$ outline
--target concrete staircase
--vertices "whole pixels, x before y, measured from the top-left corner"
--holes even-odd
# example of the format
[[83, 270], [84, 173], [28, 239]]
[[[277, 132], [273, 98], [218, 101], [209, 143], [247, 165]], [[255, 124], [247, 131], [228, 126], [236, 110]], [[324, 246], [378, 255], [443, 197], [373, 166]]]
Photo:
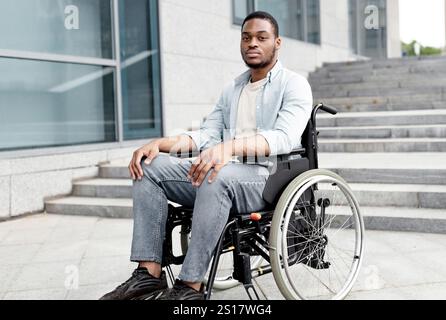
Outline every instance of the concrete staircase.
[[[315, 102], [321, 101], [336, 108], [341, 112], [335, 116], [324, 114], [319, 115], [317, 125], [320, 130], [320, 167], [335, 171], [347, 180], [359, 199], [367, 228], [374, 229], [446, 233], [446, 58], [404, 59], [329, 64], [310, 75], [310, 81], [314, 90]], [[127, 218], [132, 217], [131, 182], [128, 175], [127, 160], [101, 166], [98, 178], [73, 183], [73, 196], [46, 201], [46, 211], [50, 213], [90, 215]]]
[[358, 197], [369, 228], [399, 230], [412, 230], [426, 232], [446, 232], [446, 57], [432, 57], [420, 59], [411, 58], [345, 63], [338, 63], [326, 65], [310, 75], [310, 79], [316, 102], [320, 101], [337, 108], [339, 112], [336, 116], [321, 114], [316, 122], [320, 132], [320, 166], [330, 169], [338, 173], [348, 181]]

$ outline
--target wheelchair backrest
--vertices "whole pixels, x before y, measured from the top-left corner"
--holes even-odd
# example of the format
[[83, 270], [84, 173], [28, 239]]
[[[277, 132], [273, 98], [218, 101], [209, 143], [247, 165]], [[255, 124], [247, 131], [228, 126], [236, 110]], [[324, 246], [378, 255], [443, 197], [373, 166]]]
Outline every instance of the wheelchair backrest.
[[317, 169], [317, 139], [316, 141], [317, 136], [317, 132], [315, 127], [311, 118], [310, 118], [307, 124], [306, 128], [303, 133], [301, 142], [302, 146], [305, 150], [303, 157], [307, 158], [309, 162], [309, 169]]
[[303, 133], [301, 142], [303, 150], [293, 152], [288, 156], [282, 156], [278, 157], [275, 170], [269, 176], [262, 195], [263, 199], [270, 205], [274, 205], [287, 185], [297, 176], [306, 171], [317, 168], [317, 134], [312, 118], [310, 118]]

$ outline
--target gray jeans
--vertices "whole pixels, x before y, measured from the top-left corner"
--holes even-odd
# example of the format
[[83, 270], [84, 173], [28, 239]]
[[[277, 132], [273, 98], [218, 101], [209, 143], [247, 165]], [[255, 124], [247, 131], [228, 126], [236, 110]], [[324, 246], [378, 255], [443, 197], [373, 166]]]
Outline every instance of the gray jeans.
[[266, 204], [261, 196], [269, 173], [267, 168], [253, 164], [229, 163], [221, 169], [216, 178], [211, 184], [207, 180], [212, 170], [210, 170], [206, 178], [199, 187], [193, 187], [187, 176], [192, 163], [191, 159], [181, 159], [164, 154], [160, 154], [148, 165], [141, 163], [144, 173], [142, 180], [133, 181], [133, 204], [134, 224], [131, 257], [131, 261], [150, 261], [161, 263], [162, 259], [162, 247], [165, 234], [165, 226], [168, 213], [167, 199], [193, 209], [191, 238], [187, 254], [179, 276], [181, 280], [193, 282], [201, 282], [204, 278], [218, 240], [228, 219], [230, 213], [249, 213], [263, 209]]

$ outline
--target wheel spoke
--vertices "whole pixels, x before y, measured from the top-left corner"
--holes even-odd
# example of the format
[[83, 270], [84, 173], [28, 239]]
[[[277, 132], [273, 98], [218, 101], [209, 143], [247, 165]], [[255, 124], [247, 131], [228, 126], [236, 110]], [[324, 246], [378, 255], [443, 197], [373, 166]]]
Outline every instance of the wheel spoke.
[[[272, 266], [279, 288], [286, 298], [294, 298], [299, 297], [304, 299], [323, 298], [343, 298], [351, 288], [357, 276], [362, 256], [357, 250], [362, 250], [362, 238], [363, 226], [356, 200], [348, 187], [336, 174], [323, 170], [314, 170], [310, 173], [302, 174], [302, 178], [296, 178], [292, 187], [288, 187], [283, 196], [289, 199], [276, 209], [271, 230], [279, 223], [281, 227], [271, 240], [272, 246], [278, 250], [271, 253], [277, 255], [282, 262], [279, 266], [272, 258]], [[340, 206], [346, 206], [345, 211], [335, 211]]]

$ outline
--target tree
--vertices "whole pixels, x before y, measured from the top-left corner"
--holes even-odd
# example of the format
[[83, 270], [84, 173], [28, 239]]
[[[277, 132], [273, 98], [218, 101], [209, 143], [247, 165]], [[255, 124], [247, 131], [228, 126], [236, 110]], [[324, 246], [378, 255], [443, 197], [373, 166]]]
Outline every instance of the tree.
[[[408, 43], [401, 42], [402, 46], [403, 56], [415, 56], [415, 44], [418, 41], [414, 40], [412, 42]], [[421, 45], [420, 55], [424, 56], [431, 55], [438, 55], [442, 53], [442, 51], [440, 48], [428, 47], [430, 46], [425, 47]]]

